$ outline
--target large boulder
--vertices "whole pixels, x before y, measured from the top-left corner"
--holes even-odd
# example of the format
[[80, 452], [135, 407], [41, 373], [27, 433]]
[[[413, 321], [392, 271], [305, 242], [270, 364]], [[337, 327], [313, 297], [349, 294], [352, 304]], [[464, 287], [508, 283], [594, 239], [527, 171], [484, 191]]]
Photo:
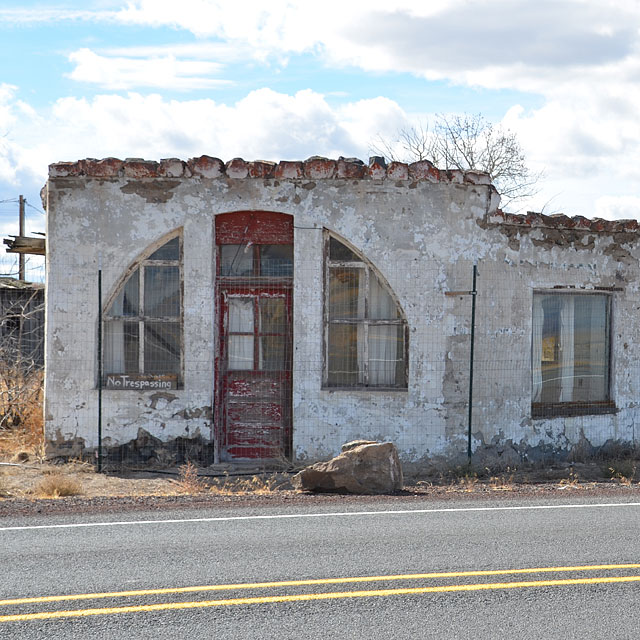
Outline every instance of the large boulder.
[[383, 443], [367, 441], [356, 441], [343, 445], [341, 454], [328, 461], [317, 463], [305, 468], [292, 478], [293, 486], [300, 490], [322, 492], [343, 492], [357, 494], [380, 494], [393, 493], [403, 489], [403, 474], [396, 448], [393, 443]]

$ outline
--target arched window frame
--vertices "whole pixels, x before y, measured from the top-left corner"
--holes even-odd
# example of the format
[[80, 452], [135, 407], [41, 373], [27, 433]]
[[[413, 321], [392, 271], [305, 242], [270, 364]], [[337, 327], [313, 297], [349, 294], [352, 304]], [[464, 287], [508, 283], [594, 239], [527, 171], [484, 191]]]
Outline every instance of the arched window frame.
[[[183, 249], [182, 230], [178, 229], [166, 235], [148, 247], [129, 267], [119, 281], [104, 307], [103, 316], [103, 358], [104, 384], [109, 388], [124, 388], [110, 385], [108, 379], [114, 375], [130, 376], [131, 386], [125, 387], [136, 390], [176, 387], [182, 388], [184, 364], [183, 297]], [[178, 297], [177, 308], [166, 315], [148, 308], [146, 290], [152, 280], [147, 269], [170, 267], [177, 271], [177, 278], [172, 278]], [[175, 330], [159, 337], [165, 339], [172, 334], [174, 347], [173, 362], [169, 360], [159, 364], [146, 357], [146, 352], [153, 344], [150, 331], [153, 325], [173, 325]], [[112, 309], [133, 278], [137, 278], [137, 309], [133, 312], [114, 313]], [[123, 344], [129, 338], [128, 352], [130, 357], [120, 356], [121, 363], [116, 367], [113, 347], [118, 328], [125, 336], [124, 323], [136, 329], [122, 338]], [[177, 239], [177, 258], [162, 256], [161, 250]], [[167, 283], [160, 278], [158, 282], [158, 291], [162, 290]], [[162, 378], [166, 379], [163, 385], [153, 384]], [[138, 343], [132, 349], [131, 342]], [[128, 348], [121, 346], [123, 352]], [[156, 335], [156, 345], [159, 340]]]
[[[403, 310], [396, 296], [390, 286], [375, 266], [347, 241], [336, 234], [324, 229], [324, 365], [323, 388], [334, 389], [407, 390], [408, 385], [408, 341], [409, 337], [408, 324]], [[333, 269], [357, 269], [362, 275], [364, 312], [361, 317], [353, 318], [339, 317], [331, 310], [331, 273]], [[395, 380], [391, 383], [375, 381], [369, 366], [369, 334], [372, 327], [397, 326], [401, 337], [397, 344]], [[358, 350], [361, 357], [356, 370], [350, 373], [358, 379], [337, 381], [331, 371], [331, 335], [332, 329], [341, 325], [356, 326], [358, 335]], [[370, 313], [371, 285], [374, 278], [378, 285], [391, 299], [395, 307], [396, 317], [380, 318], [374, 319]], [[332, 239], [344, 247], [352, 256], [347, 260], [342, 260], [331, 255]]]

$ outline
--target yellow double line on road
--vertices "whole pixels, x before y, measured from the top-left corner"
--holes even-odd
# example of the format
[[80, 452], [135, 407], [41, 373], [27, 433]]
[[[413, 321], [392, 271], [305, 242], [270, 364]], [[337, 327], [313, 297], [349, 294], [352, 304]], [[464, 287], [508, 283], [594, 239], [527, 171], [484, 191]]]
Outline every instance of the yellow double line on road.
[[[607, 576], [528, 581], [443, 585], [408, 588], [329, 592], [271, 596], [232, 598], [217, 600], [165, 603], [4, 615], [0, 617], [0, 622], [23, 621], [113, 614], [203, 608], [221, 606], [259, 604], [352, 598], [505, 589], [570, 585], [584, 585], [640, 582], [640, 575], [626, 576]], [[600, 565], [530, 568], [524, 569], [447, 572], [354, 577], [211, 585], [184, 587], [35, 597], [0, 600], [1, 606], [111, 598], [117, 598], [247, 589], [258, 589], [297, 586], [329, 585], [430, 579], [549, 573], [582, 572], [601, 570], [640, 569], [640, 564], [610, 564]]]

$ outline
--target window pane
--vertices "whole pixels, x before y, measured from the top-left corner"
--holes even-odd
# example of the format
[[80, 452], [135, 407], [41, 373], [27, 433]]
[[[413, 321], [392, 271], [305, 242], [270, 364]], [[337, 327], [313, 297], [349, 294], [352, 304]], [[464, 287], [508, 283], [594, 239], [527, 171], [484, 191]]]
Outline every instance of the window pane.
[[266, 371], [283, 371], [288, 368], [286, 365], [287, 359], [285, 350], [286, 338], [283, 334], [278, 336], [272, 335], [260, 337], [260, 369]]
[[144, 326], [145, 332], [144, 355], [144, 374], [166, 374], [173, 373], [178, 374], [180, 370], [180, 347], [181, 339], [180, 324], [176, 322], [163, 323], [153, 322], [146, 322]]
[[253, 259], [253, 246], [248, 244], [242, 245], [222, 245], [220, 248], [220, 272], [222, 276], [249, 276], [254, 274]]
[[246, 297], [231, 297], [228, 300], [229, 320], [228, 332], [250, 333], [254, 333], [254, 298]]
[[264, 276], [281, 277], [291, 277], [293, 274], [293, 245], [260, 245], [260, 275]]
[[139, 312], [139, 271], [137, 268], [130, 276], [124, 285], [108, 310], [107, 315], [118, 317], [125, 316], [137, 316]]
[[144, 270], [144, 316], [149, 317], [180, 317], [180, 287], [179, 268], [175, 266], [146, 266]]
[[[362, 343], [358, 343], [358, 325], [331, 325], [329, 326], [328, 347], [328, 385], [333, 386], [354, 386], [363, 381], [363, 372], [359, 372], [359, 351], [362, 352]], [[359, 331], [362, 333], [362, 326]]]
[[139, 373], [139, 322], [107, 321], [104, 325], [104, 337], [105, 341], [104, 350], [104, 374], [117, 373], [125, 373], [130, 374]]
[[228, 338], [228, 368], [231, 370], [254, 370], [254, 336], [238, 335], [230, 335]]
[[364, 319], [365, 312], [364, 269], [331, 267], [329, 273], [329, 319]]
[[287, 331], [287, 325], [286, 310], [284, 298], [269, 298], [261, 297], [259, 301], [260, 316], [259, 317], [259, 329], [260, 333], [277, 333], [282, 334]]
[[175, 237], [155, 251], [148, 259], [151, 260], [179, 260], [179, 238]]
[[404, 327], [400, 325], [390, 326], [370, 326], [368, 331], [369, 339], [369, 384], [383, 386], [404, 386]]
[[595, 402], [608, 400], [609, 354], [608, 297], [603, 295], [536, 294], [534, 298], [532, 356], [532, 402], [537, 403], [558, 403]]
[[386, 289], [382, 287], [375, 275], [371, 271], [369, 276], [370, 280], [369, 317], [376, 320], [391, 320], [400, 318], [397, 307], [393, 299]]
[[363, 261], [355, 253], [342, 243], [333, 237], [330, 237], [329, 242], [329, 256], [330, 260], [338, 261], [359, 262]]

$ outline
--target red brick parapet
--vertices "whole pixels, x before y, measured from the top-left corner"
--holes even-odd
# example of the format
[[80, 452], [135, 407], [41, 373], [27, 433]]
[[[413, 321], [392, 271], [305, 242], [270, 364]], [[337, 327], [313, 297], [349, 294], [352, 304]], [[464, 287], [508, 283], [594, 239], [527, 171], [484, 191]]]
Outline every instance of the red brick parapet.
[[122, 160], [116, 158], [86, 159], [75, 162], [60, 162], [49, 165], [49, 178], [87, 177], [105, 179], [129, 178], [134, 179], [172, 178], [216, 179], [220, 178], [241, 179], [314, 180], [348, 179], [381, 181], [385, 180], [413, 182], [421, 181], [465, 184], [490, 185], [489, 175], [473, 171], [440, 170], [427, 160], [412, 163], [386, 162], [382, 157], [372, 157], [367, 165], [359, 159], [341, 157], [337, 160], [314, 156], [304, 161], [281, 161], [277, 163], [266, 161], [246, 161], [241, 158], [235, 158], [225, 163], [217, 158], [205, 155], [184, 161], [175, 158], [163, 159], [158, 162], [134, 158]]
[[637, 233], [640, 229], [640, 223], [636, 219], [613, 220], [607, 220], [600, 218], [589, 219], [583, 216], [575, 216], [571, 217], [563, 214], [546, 215], [541, 213], [531, 212], [524, 214], [513, 214], [497, 209], [487, 218], [487, 222], [491, 224], [515, 226], [531, 229], [537, 228], [614, 233]]

